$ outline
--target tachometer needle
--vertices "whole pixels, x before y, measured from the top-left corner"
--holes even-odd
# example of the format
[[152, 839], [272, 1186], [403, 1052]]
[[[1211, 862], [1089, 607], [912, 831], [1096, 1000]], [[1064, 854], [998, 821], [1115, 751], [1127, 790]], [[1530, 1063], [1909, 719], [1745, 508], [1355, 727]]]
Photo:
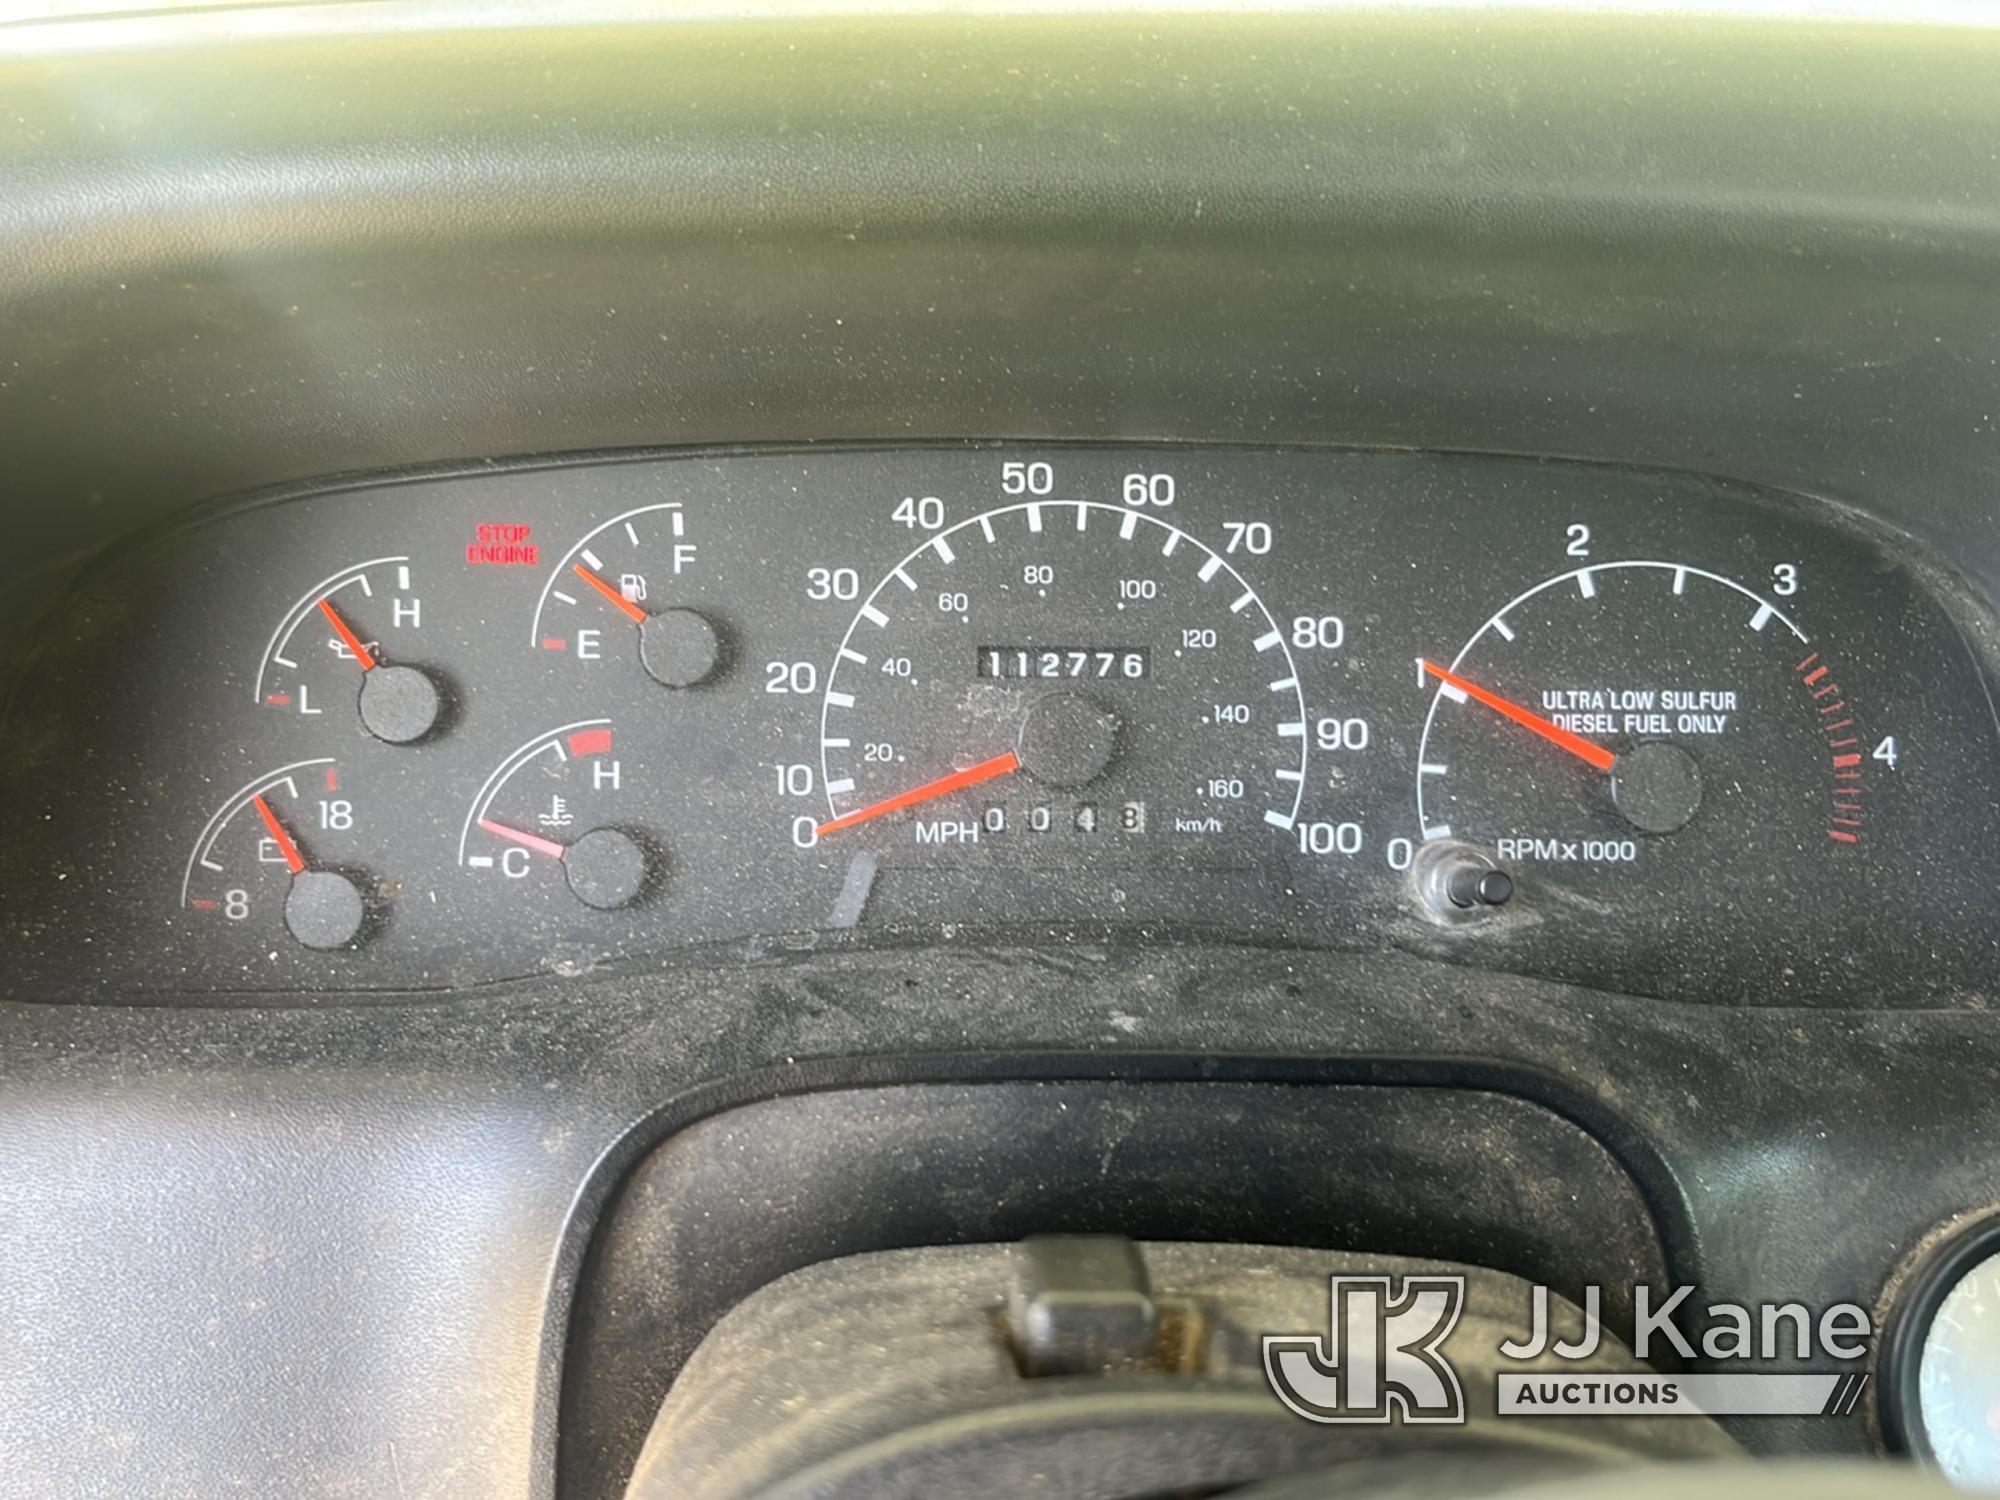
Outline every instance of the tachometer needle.
[[519, 844], [529, 849], [561, 861], [567, 853], [566, 845], [486, 819], [480, 819], [478, 825], [481, 829], [503, 839]]
[[1610, 772], [1616, 760], [1614, 753], [1428, 660], [1420, 659], [1422, 669], [1442, 682], [1556, 745], [1601, 772]]
[[626, 598], [619, 589], [581, 563], [573, 565], [573, 572], [621, 612], [634, 624], [644, 624], [647, 618], [647, 612], [632, 600]]
[[966, 768], [944, 775], [914, 788], [819, 825], [818, 834], [823, 835], [875, 819], [1009, 774], [1019, 769], [1021, 762], [1017, 752], [1010, 750]]
[[260, 794], [251, 799], [269, 835], [278, 848], [289, 871], [295, 877], [307, 869], [306, 861], [296, 843], [281, 823], [264, 797]]
[[328, 597], [318, 600], [318, 606], [340, 639], [347, 647], [364, 672], [374, 671], [377, 663], [372, 653], [334, 607]]

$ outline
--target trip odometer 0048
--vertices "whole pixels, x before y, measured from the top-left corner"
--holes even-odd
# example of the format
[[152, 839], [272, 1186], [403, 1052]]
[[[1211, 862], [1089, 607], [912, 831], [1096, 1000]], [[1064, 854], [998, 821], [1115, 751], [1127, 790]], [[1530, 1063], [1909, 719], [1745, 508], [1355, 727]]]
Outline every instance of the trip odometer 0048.
[[1178, 849], [1197, 861], [1232, 843], [1294, 830], [1305, 782], [1308, 722], [1288, 638], [1256, 592], [1224, 555], [1156, 513], [1171, 491], [1157, 476], [1135, 476], [1138, 504], [1035, 497], [1047, 470], [1036, 464], [1011, 469], [1029, 496], [939, 530], [897, 563], [860, 602], [825, 680], [820, 760], [828, 812], [813, 833], [1071, 859], [1092, 850]]

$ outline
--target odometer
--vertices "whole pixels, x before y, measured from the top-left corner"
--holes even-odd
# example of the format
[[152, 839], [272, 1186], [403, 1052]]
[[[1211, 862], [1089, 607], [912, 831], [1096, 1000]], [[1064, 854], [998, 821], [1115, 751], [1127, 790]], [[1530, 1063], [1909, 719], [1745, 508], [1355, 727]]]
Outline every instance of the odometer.
[[1307, 713], [1288, 639], [1255, 590], [1222, 554], [1146, 507], [1051, 499], [1000, 506], [938, 532], [897, 563], [859, 604], [827, 675], [822, 714], [822, 767], [828, 810], [820, 835], [874, 823], [875, 839], [1071, 856], [1083, 849], [1175, 846], [1194, 854], [1295, 827], [1306, 777]]

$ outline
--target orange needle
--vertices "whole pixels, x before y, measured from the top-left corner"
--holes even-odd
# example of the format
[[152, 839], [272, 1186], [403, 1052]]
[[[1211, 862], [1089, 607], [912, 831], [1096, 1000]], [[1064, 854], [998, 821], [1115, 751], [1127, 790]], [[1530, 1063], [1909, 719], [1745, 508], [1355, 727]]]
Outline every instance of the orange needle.
[[635, 624], [643, 624], [647, 617], [646, 611], [623, 595], [617, 588], [579, 562], [573, 566], [573, 572], [587, 583]]
[[1011, 773], [1019, 769], [1021, 763], [1017, 752], [1010, 750], [964, 769], [947, 774], [897, 795], [819, 825], [818, 832], [823, 835], [862, 823]]
[[305, 872], [306, 862], [297, 845], [280, 822], [263, 796], [259, 794], [251, 799], [270, 836], [278, 847], [291, 874], [295, 876]]
[[1421, 668], [1441, 681], [1526, 728], [1602, 772], [1610, 772], [1617, 758], [1612, 752], [1537, 715], [1529, 710], [1439, 666], [1434, 662], [1420, 659]]
[[371, 652], [336, 610], [329, 599], [324, 597], [319, 600], [319, 607], [339, 637], [352, 653], [364, 672], [372, 671], [377, 663]]

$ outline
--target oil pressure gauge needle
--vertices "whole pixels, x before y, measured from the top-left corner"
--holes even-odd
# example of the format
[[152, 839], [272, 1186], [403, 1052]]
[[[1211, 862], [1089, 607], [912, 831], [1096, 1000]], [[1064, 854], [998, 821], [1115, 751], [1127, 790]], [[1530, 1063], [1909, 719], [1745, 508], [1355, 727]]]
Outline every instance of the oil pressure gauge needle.
[[412, 744], [425, 738], [437, 727], [443, 705], [436, 682], [422, 669], [404, 665], [385, 666], [326, 596], [318, 600], [318, 607], [363, 674], [358, 706], [362, 722], [371, 734], [390, 744]]
[[823, 835], [875, 819], [1012, 773], [1021, 767], [1020, 755], [1010, 750], [961, 770], [952, 772], [911, 789], [819, 825], [818, 833]]
[[318, 602], [319, 608], [342, 642], [348, 649], [364, 673], [375, 671], [377, 662], [372, 652], [335, 608], [330, 599], [322, 597]]
[[1498, 695], [1426, 659], [1419, 658], [1419, 667], [1445, 685], [1493, 710], [1585, 762], [1600, 772], [1610, 772], [1618, 759], [1613, 752], [1558, 725], [1524, 707]]

